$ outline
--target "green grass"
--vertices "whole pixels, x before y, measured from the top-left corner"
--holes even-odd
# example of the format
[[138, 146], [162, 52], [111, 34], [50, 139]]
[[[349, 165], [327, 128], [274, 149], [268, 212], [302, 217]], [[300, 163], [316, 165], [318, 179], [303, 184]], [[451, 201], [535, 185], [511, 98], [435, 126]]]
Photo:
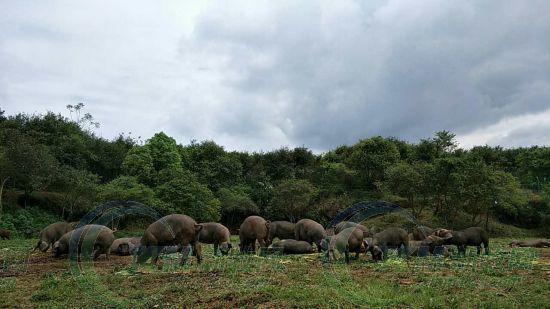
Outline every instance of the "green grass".
[[[0, 299], [5, 307], [81, 307], [90, 308], [99, 306], [115, 308], [136, 307], [222, 307], [231, 306], [288, 307], [292, 306], [307, 307], [397, 307], [464, 308], [481, 307], [485, 308], [508, 307], [548, 308], [550, 303], [549, 283], [550, 249], [518, 248], [511, 251], [506, 245], [510, 239], [494, 239], [490, 256], [476, 256], [471, 249], [467, 257], [439, 258], [414, 258], [407, 260], [391, 255], [387, 261], [373, 264], [366, 255], [348, 265], [340, 261], [328, 265], [321, 254], [294, 256], [263, 256], [235, 254], [223, 257], [213, 257], [211, 246], [205, 246], [205, 261], [198, 266], [192, 257], [187, 265], [179, 266], [177, 254], [166, 256], [159, 267], [148, 264], [141, 266], [131, 264], [131, 258], [116, 258], [94, 265], [83, 263], [83, 275], [74, 275], [68, 261], [60, 261], [47, 258], [48, 263], [28, 267], [16, 267], [18, 258], [22, 264], [35, 240], [16, 239], [0, 242], [0, 259], [9, 266], [13, 276], [0, 276]], [[49, 256], [41, 253], [33, 253], [31, 261]]]

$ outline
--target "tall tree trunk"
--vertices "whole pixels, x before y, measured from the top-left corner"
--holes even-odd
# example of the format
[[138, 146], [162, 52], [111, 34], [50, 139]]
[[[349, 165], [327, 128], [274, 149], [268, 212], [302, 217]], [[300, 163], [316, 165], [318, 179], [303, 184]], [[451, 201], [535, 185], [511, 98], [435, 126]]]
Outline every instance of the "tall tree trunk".
[[2, 202], [3, 190], [5, 184], [9, 178], [10, 177], [6, 177], [2, 182], [0, 186], [0, 218], [2, 217], [3, 213], [3, 206]]
[[26, 189], [24, 192], [24, 205], [23, 205], [25, 209], [27, 209], [27, 205], [29, 196], [30, 195], [28, 191]]

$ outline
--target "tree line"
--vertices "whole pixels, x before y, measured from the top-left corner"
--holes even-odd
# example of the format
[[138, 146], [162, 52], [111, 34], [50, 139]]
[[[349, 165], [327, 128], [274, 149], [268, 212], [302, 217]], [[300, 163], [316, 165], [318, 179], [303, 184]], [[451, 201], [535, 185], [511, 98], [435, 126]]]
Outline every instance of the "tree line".
[[550, 218], [550, 148], [537, 146], [507, 149], [500, 147], [478, 146], [468, 150], [459, 147], [453, 134], [447, 131], [436, 132], [433, 137], [413, 143], [394, 138], [375, 136], [319, 154], [303, 147], [279, 149], [267, 152], [228, 151], [213, 141], [193, 141], [183, 145], [161, 131], [144, 142], [123, 134], [112, 140], [99, 137], [92, 130], [99, 125], [88, 113], [80, 117], [83, 105], [69, 106], [73, 119], [49, 112], [43, 115], [19, 114], [8, 116], [0, 109], [0, 182], [3, 188], [1, 205], [5, 205], [0, 225], [17, 229], [25, 216], [17, 213], [45, 207], [52, 215], [68, 220], [77, 219], [95, 206], [110, 200], [132, 200], [149, 205], [162, 214], [185, 213], [201, 221], [221, 221], [229, 226], [237, 226], [247, 215], [260, 214], [273, 220], [280, 219], [295, 221], [307, 217], [326, 223], [340, 211], [358, 201], [381, 199], [392, 201], [409, 210], [419, 219], [430, 215], [451, 226], [460, 218], [472, 225], [480, 225], [492, 218], [514, 225], [531, 228], [549, 226]]

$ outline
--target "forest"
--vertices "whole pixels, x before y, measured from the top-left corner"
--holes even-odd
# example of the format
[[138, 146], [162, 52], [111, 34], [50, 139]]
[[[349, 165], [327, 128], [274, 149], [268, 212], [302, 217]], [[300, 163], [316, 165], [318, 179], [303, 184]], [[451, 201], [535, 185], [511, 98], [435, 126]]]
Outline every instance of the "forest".
[[413, 143], [392, 137], [366, 137], [351, 145], [343, 145], [319, 155], [304, 147], [284, 148], [262, 152], [228, 151], [214, 141], [191, 141], [185, 145], [161, 131], [146, 140], [123, 134], [112, 140], [97, 136], [93, 130], [99, 125], [89, 113], [84, 113], [84, 104], [68, 105], [70, 116], [55, 113], [7, 115], [0, 109], [0, 227], [20, 234], [29, 228], [38, 229], [46, 223], [58, 220], [76, 220], [98, 205], [111, 200], [133, 200], [150, 206], [161, 214], [178, 213], [188, 214], [200, 222], [219, 221], [235, 229], [247, 215], [258, 214], [274, 220], [282, 219], [294, 222], [302, 218], [311, 218], [325, 224], [342, 210], [360, 201], [381, 200], [391, 201], [408, 210], [422, 223], [458, 228], [475, 225], [483, 226], [493, 234], [506, 234], [506, 227], [510, 225], [535, 231], [548, 236], [550, 223], [550, 147], [537, 146], [507, 149], [482, 145], [468, 149], [459, 148], [453, 133], [446, 131], [435, 132], [433, 136]]

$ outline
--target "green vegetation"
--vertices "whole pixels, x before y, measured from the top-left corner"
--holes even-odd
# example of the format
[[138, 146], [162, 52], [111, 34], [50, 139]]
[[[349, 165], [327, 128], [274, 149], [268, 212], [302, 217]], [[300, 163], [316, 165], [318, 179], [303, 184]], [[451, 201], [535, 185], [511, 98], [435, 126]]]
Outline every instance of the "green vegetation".
[[[472, 249], [467, 257], [447, 259], [433, 257], [427, 258], [399, 259], [392, 251], [388, 262], [370, 263], [370, 257], [361, 256], [359, 260], [346, 265], [341, 260], [327, 265], [321, 254], [294, 256], [263, 256], [234, 254], [222, 257], [213, 257], [211, 246], [205, 247], [205, 261], [198, 266], [193, 258], [190, 264], [179, 267], [176, 253], [164, 257], [160, 269], [149, 264], [138, 266], [131, 263], [131, 257], [111, 257], [110, 261], [100, 260], [93, 265], [83, 264], [84, 275], [76, 275], [70, 271], [69, 261], [50, 258], [49, 254], [33, 253], [30, 261], [40, 259], [42, 264], [31, 264], [30, 268], [12, 268], [12, 277], [0, 277], [0, 297], [5, 307], [95, 307], [99, 305], [111, 307], [179, 307], [183, 306], [214, 307], [240, 306], [285, 307], [293, 306], [308, 307], [447, 307], [470, 308], [475, 307], [492, 308], [511, 307], [544, 308], [550, 303], [548, 275], [545, 271], [550, 263], [548, 249], [518, 248], [512, 250], [506, 247], [509, 239], [494, 239], [491, 256], [475, 256]], [[14, 264], [26, 261], [28, 249], [36, 241], [16, 239], [2, 242], [4, 260]]]
[[81, 104], [67, 107], [74, 120], [55, 114], [6, 116], [0, 109], [0, 197], [0, 227], [8, 228], [17, 235], [28, 228], [40, 229], [45, 220], [37, 220], [33, 216], [39, 213], [50, 222], [61, 219], [75, 221], [96, 206], [111, 200], [134, 200], [150, 206], [162, 214], [178, 212], [188, 214], [200, 221], [218, 220], [235, 229], [246, 216], [256, 213], [271, 219], [299, 220], [305, 216], [327, 224], [339, 211], [359, 201], [388, 200], [408, 209], [424, 224], [460, 228], [475, 225], [485, 226], [492, 235], [500, 236], [502, 223], [535, 230], [540, 234], [548, 235], [550, 223], [550, 147], [508, 148], [481, 146], [468, 150], [459, 148], [452, 133], [445, 131], [437, 132], [434, 137], [411, 143], [393, 138], [373, 137], [317, 155], [306, 148], [282, 149], [258, 153], [227, 151], [212, 141], [192, 142], [185, 146], [161, 131], [145, 141], [122, 135], [112, 141], [94, 135], [93, 129], [99, 125]]

